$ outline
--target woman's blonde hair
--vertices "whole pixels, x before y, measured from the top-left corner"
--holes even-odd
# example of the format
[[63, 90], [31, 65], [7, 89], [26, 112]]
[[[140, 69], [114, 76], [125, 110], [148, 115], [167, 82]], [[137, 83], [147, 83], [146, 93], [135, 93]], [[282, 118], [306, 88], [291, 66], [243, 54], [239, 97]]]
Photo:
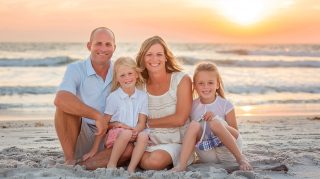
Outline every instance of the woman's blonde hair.
[[129, 57], [120, 57], [115, 61], [113, 71], [112, 83], [111, 92], [112, 92], [119, 88], [120, 86], [120, 85], [116, 78], [117, 78], [117, 70], [121, 65], [126, 66], [135, 70], [138, 75], [138, 77], [136, 83], [136, 87], [141, 89], [144, 82], [143, 78], [141, 74], [141, 69], [137, 67], [137, 65], [133, 58]]
[[214, 72], [216, 75], [219, 86], [219, 87], [216, 91], [217, 94], [223, 98], [225, 98], [224, 87], [222, 79], [217, 67], [214, 63], [210, 62], [202, 62], [198, 64], [197, 65], [194, 72], [193, 79], [193, 84], [194, 82], [193, 89], [193, 95], [194, 97], [198, 96], [198, 95], [195, 89], [194, 89], [196, 81], [195, 80], [198, 73], [203, 71], [210, 72]]
[[144, 58], [147, 52], [150, 48], [152, 45], [159, 44], [163, 47], [166, 60], [165, 66], [166, 70], [166, 72], [172, 73], [173, 72], [179, 72], [183, 69], [182, 68], [178, 63], [176, 59], [171, 51], [168, 47], [166, 43], [161, 37], [157, 36], [153, 36], [145, 40], [142, 44], [136, 58], [137, 65], [142, 69], [142, 75], [144, 79], [148, 79], [149, 77], [148, 72], [145, 66], [145, 63]]

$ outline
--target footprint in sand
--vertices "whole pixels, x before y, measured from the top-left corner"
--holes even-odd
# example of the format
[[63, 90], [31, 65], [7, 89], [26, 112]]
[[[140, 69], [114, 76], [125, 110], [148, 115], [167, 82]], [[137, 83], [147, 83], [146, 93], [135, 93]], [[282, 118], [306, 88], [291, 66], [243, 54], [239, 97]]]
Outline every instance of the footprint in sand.
[[38, 142], [49, 141], [54, 141], [58, 139], [54, 138], [44, 138], [46, 139], [42, 139], [34, 140], [34, 142]]

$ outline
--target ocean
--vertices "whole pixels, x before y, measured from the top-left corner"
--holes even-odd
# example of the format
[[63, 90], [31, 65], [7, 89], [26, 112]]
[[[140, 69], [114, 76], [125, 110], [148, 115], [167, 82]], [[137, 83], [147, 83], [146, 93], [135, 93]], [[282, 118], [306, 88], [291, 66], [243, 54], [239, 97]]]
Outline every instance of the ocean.
[[[260, 106], [269, 107], [285, 106], [292, 111], [298, 110], [304, 113], [320, 114], [320, 44], [316, 45], [293, 44], [277, 45], [213, 44], [169, 43], [169, 46], [177, 58], [183, 65], [185, 72], [192, 76], [195, 64], [201, 61], [211, 61], [217, 64], [224, 81], [227, 98], [244, 113], [249, 110]], [[61, 81], [67, 65], [75, 61], [82, 60], [89, 55], [88, 51], [85, 43], [3, 43], [0, 43], [0, 119], [11, 114], [17, 116], [22, 116], [26, 114], [33, 115], [47, 115], [50, 119], [55, 109], [53, 101], [58, 86]], [[139, 43], [118, 43], [116, 52], [113, 59], [122, 56], [128, 56], [135, 57], [140, 47]]]

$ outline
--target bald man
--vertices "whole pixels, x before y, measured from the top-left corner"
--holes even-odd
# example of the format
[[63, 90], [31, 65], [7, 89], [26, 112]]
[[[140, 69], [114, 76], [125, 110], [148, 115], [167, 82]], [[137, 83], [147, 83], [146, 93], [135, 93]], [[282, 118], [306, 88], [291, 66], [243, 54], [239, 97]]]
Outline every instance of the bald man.
[[[105, 101], [111, 90], [112, 70], [111, 58], [116, 48], [114, 33], [109, 28], [103, 27], [98, 27], [91, 32], [90, 39], [87, 45], [90, 55], [87, 59], [69, 64], [63, 78], [55, 98], [54, 104], [56, 105], [55, 122], [56, 131], [64, 153], [65, 160], [65, 164], [70, 165], [74, 165], [77, 161], [81, 160], [83, 155], [90, 151], [94, 141], [95, 135], [104, 135], [107, 129], [109, 121], [105, 118], [103, 114], [105, 107]], [[111, 149], [104, 149], [103, 143], [100, 144], [100, 152], [93, 157], [82, 163], [89, 169], [94, 169], [100, 167], [106, 167], [111, 153]], [[129, 146], [120, 161], [120, 163], [130, 159], [132, 148]]]

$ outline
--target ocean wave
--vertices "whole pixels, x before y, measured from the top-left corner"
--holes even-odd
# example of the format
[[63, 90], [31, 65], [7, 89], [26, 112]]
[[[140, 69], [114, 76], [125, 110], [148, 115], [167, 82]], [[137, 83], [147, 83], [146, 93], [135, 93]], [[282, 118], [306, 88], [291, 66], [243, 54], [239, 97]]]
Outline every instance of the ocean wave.
[[292, 93], [308, 93], [315, 94], [320, 93], [320, 86], [304, 86], [300, 85], [296, 86], [284, 86], [280, 85], [276, 86], [268, 86], [248, 85], [243, 86], [237, 85], [232, 85], [234, 86], [229, 86], [225, 88], [226, 91], [230, 93], [237, 94], [257, 94], [276, 93], [287, 93], [285, 92]]
[[[315, 86], [317, 85], [312, 86], [308, 85], [286, 86], [281, 85], [275, 86], [270, 86], [248, 85], [228, 85], [225, 89], [226, 92], [234, 94], [256, 94], [277, 93], [306, 93], [315, 94], [319, 93], [320, 95], [320, 86]], [[9, 87], [4, 86], [0, 87], [0, 96], [21, 95], [31, 94], [32, 95], [53, 94], [57, 91], [58, 87], [54, 86], [19, 86]]]
[[80, 59], [69, 58], [71, 57], [65, 56], [59, 56], [55, 57], [46, 57], [42, 58], [26, 59], [18, 58], [14, 59], [6, 58], [0, 58], [0, 66], [5, 67], [27, 67], [46, 66], [60, 66], [71, 63], [74, 61], [78, 60]]
[[312, 50], [304, 49], [303, 51], [299, 50], [289, 50], [286, 48], [282, 49], [277, 49], [261, 50], [257, 50], [251, 49], [253, 50], [244, 49], [240, 49], [222, 50], [217, 50], [216, 53], [225, 54], [243, 55], [262, 56], [281, 56], [300, 57], [320, 57], [320, 52], [317, 50]]
[[31, 94], [35, 95], [42, 94], [54, 94], [56, 91], [57, 89], [58, 88], [53, 86], [49, 87], [41, 87], [37, 86], [33, 87], [16, 86], [14, 87], [0, 87], [0, 96], [20, 95]]
[[236, 105], [255, 105], [272, 104], [318, 104], [320, 103], [320, 99], [302, 99], [300, 100], [271, 100], [255, 101], [241, 101], [235, 104]]
[[265, 60], [261, 61], [253, 60], [223, 60], [203, 59], [199, 59], [191, 57], [185, 57], [179, 56], [181, 57], [176, 57], [185, 65], [193, 65], [201, 61], [208, 61], [213, 62], [220, 66], [231, 67], [266, 67], [264, 68], [273, 67], [295, 67], [316, 68], [320, 68], [320, 61], [313, 60], [299, 61], [289, 61], [277, 60], [279, 61], [273, 60]]
[[43, 104], [25, 103], [0, 103], [0, 110], [4, 110], [21, 109], [34, 109], [34, 111], [39, 111], [39, 108], [43, 108], [52, 109], [54, 108], [53, 102], [52, 104], [47, 104], [43, 103]]
[[[276, 104], [318, 104], [320, 103], [320, 99], [304, 99], [290, 100], [286, 99], [282, 100], [281, 99], [279, 100], [263, 100], [257, 101], [245, 100], [234, 102], [233, 101], [234, 105], [239, 106], [252, 105], [256, 105], [271, 104], [269, 105]], [[11, 110], [22, 109], [38, 111], [42, 109], [53, 110], [54, 110], [54, 104], [52, 103], [0, 103], [0, 111], [3, 110]]]

